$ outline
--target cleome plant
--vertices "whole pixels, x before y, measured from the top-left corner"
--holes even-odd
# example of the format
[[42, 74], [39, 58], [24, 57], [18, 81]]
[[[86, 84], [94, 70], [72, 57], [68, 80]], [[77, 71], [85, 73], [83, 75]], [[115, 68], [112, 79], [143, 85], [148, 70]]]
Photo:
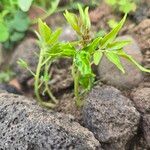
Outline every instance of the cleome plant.
[[[18, 62], [21, 66], [29, 70], [34, 77], [35, 80], [34, 83], [35, 94], [39, 103], [43, 106], [53, 108], [57, 105], [58, 101], [53, 95], [50, 89], [49, 84], [50, 78], [49, 69], [54, 60], [61, 58], [68, 58], [72, 59], [72, 75], [74, 82], [74, 88], [75, 102], [78, 107], [83, 105], [84, 100], [83, 96], [91, 89], [95, 81], [95, 75], [92, 70], [92, 64], [98, 65], [103, 57], [105, 57], [111, 62], [123, 73], [126, 73], [120, 59], [122, 57], [129, 61], [139, 68], [142, 71], [150, 73], [150, 70], [143, 67], [139, 64], [129, 55], [124, 52], [123, 47], [131, 42], [128, 40], [116, 40], [116, 36], [122, 27], [126, 19], [127, 15], [126, 13], [121, 21], [107, 34], [103, 37], [99, 37], [93, 38], [90, 33], [91, 24], [88, 12], [88, 6], [84, 10], [79, 4], [78, 6], [79, 12], [79, 16], [66, 10], [64, 14], [67, 21], [71, 26], [77, 34], [79, 40], [72, 42], [59, 42], [59, 36], [61, 33], [61, 29], [57, 29], [56, 31], [52, 32], [52, 30], [48, 27], [46, 23], [39, 19], [38, 23], [39, 27], [39, 31], [40, 32], [36, 33], [38, 37], [38, 42], [40, 49], [40, 54], [38, 55], [39, 59], [36, 71], [35, 73], [30, 69], [28, 65], [25, 61], [20, 59]], [[46, 93], [49, 95], [50, 101], [44, 101], [41, 96], [41, 93]]]

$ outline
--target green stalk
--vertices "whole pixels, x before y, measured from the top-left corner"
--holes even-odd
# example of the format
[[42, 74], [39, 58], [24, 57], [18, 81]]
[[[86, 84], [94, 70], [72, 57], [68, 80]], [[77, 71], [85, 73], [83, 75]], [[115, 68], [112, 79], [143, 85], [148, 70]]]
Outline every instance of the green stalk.
[[51, 103], [42, 101], [42, 98], [40, 97], [39, 90], [40, 76], [41, 66], [43, 58], [42, 52], [44, 51], [41, 49], [39, 60], [36, 72], [34, 86], [35, 94], [37, 98], [37, 100], [39, 103], [41, 105], [45, 107], [52, 108], [53, 108], [57, 105]]
[[83, 104], [82, 103], [80, 99], [79, 90], [79, 71], [77, 70], [76, 72], [76, 68], [74, 64], [73, 63], [72, 70], [72, 74], [74, 81], [74, 88], [75, 102], [78, 107], [79, 107]]
[[[48, 81], [45, 81], [45, 87], [48, 94], [52, 101], [56, 104], [58, 103], [58, 101], [52, 93], [48, 85]], [[47, 64], [49, 63], [45, 64], [45, 73], [47, 73], [49, 69], [49, 66], [52, 64]]]

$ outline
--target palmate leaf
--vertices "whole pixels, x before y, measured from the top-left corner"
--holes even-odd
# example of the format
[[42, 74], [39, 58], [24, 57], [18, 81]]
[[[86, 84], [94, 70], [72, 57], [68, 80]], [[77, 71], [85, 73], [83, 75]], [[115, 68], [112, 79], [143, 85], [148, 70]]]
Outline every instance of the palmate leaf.
[[127, 54], [122, 50], [118, 50], [120, 51], [117, 51], [117, 54], [122, 57], [126, 59], [130, 62], [132, 63], [141, 70], [141, 71], [150, 73], [150, 69], [147, 69], [142, 66], [138, 63], [137, 63], [135, 59], [131, 58], [133, 57]]
[[127, 15], [126, 13], [123, 18], [115, 28], [113, 29], [101, 40], [100, 44], [100, 48], [103, 48], [101, 49], [106, 48], [107, 45], [114, 41], [118, 33], [122, 27], [126, 19]]
[[107, 57], [109, 61], [116, 65], [117, 68], [123, 73], [125, 73], [125, 71], [121, 63], [119, 56], [115, 53], [111, 51], [108, 51], [104, 53], [106, 57]]

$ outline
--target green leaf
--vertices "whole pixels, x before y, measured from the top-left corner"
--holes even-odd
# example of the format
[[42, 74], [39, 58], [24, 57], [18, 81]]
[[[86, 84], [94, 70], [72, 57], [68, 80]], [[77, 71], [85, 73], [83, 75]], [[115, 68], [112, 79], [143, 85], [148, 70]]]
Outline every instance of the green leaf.
[[20, 41], [18, 40], [24, 39], [22, 38], [26, 35], [23, 33], [19, 32], [15, 32], [10, 36], [10, 40], [13, 42]]
[[127, 54], [122, 50], [121, 50], [117, 52], [118, 55], [126, 59], [132, 63], [141, 70], [141, 71], [150, 73], [150, 69], [147, 69], [142, 66], [138, 63], [137, 64], [136, 60], [133, 59], [132, 56], [131, 56]]
[[9, 36], [8, 28], [3, 24], [5, 23], [0, 22], [0, 42], [4, 42], [8, 40]]
[[90, 20], [88, 11], [89, 7], [86, 7], [85, 10], [85, 16], [86, 28], [89, 29], [91, 28], [91, 21]]
[[21, 32], [25, 32], [28, 28], [30, 23], [30, 21], [26, 13], [19, 11], [15, 14], [15, 16], [10, 25], [10, 28], [12, 28], [17, 31]]
[[91, 88], [95, 80], [95, 75], [93, 74], [86, 74], [88, 75], [81, 76], [79, 80], [80, 85], [85, 89], [85, 92], [91, 90]]
[[103, 55], [102, 51], [98, 50], [100, 51], [95, 51], [94, 55], [93, 56], [93, 60], [95, 65], [98, 65], [100, 61], [101, 60]]
[[62, 56], [74, 57], [76, 52], [76, 49], [69, 43], [65, 43], [67, 44], [61, 44], [61, 48], [63, 51], [62, 52]]
[[118, 22], [116, 20], [112, 19], [111, 18], [108, 22], [109, 27], [113, 29], [114, 28], [118, 25]]
[[18, 5], [22, 11], [23, 11], [27, 12], [30, 8], [31, 4], [32, 4], [33, 0], [18, 0]]
[[88, 46], [83, 49], [84, 50], [89, 52], [90, 53], [96, 52], [95, 51], [98, 47], [102, 38], [100, 37], [98, 37], [94, 39]]
[[47, 24], [40, 19], [38, 21], [38, 26], [40, 35], [43, 41], [48, 42], [50, 38], [51, 34], [51, 30], [47, 25]]
[[109, 52], [105, 52], [105, 56], [107, 57], [109, 61], [116, 65], [117, 68], [123, 73], [125, 73], [125, 71], [118, 56], [117, 54], [110, 51]]
[[81, 5], [79, 3], [78, 5], [79, 13], [82, 21], [85, 26], [86, 22], [86, 21], [84, 12]]
[[61, 0], [52, 0], [51, 5], [51, 9], [50, 7], [51, 13], [55, 12], [57, 8], [60, 1]]
[[60, 35], [62, 31], [62, 30], [63, 29], [59, 28], [54, 32], [53, 32], [49, 38], [49, 41], [48, 39], [47, 44], [53, 44], [57, 42]]
[[110, 44], [108, 44], [107, 49], [112, 50], [118, 50], [131, 43], [131, 41], [129, 40], [124, 40], [120, 41], [116, 41]]
[[78, 25], [78, 18], [75, 14], [71, 13], [66, 10], [64, 14], [65, 17], [67, 21], [78, 34], [80, 31], [80, 29]]
[[102, 39], [100, 47], [103, 48], [104, 48], [109, 44], [114, 41], [118, 33], [122, 27], [126, 19], [127, 15], [126, 13], [123, 18], [115, 28], [113, 29]]
[[92, 72], [91, 66], [90, 63], [90, 57], [89, 53], [84, 51], [80, 51], [79, 53], [78, 51], [75, 57], [75, 61], [74, 59], [75, 63], [76, 67], [77, 67], [81, 74], [81, 75], [85, 76], [83, 75], [91, 74]]
[[106, 0], [106, 4], [107, 3], [111, 5], [115, 5], [117, 2], [117, 0]]

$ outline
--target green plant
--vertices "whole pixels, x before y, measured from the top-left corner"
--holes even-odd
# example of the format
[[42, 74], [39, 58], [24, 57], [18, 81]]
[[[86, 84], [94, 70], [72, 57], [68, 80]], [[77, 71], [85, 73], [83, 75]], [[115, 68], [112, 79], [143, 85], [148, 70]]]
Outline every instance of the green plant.
[[[92, 38], [90, 34], [91, 23], [89, 18], [88, 11], [88, 6], [83, 11], [82, 6], [78, 5], [79, 9], [79, 17], [73, 13], [71, 13], [66, 10], [64, 14], [67, 21], [72, 27], [76, 32], [78, 36], [78, 41], [64, 43], [57, 40], [60, 34], [60, 30], [56, 30], [53, 34], [49, 27], [43, 22], [39, 19], [39, 34], [37, 33], [39, 40], [39, 45], [41, 49], [39, 56], [39, 61], [36, 73], [33, 73], [29, 68], [27, 64], [22, 60], [19, 61], [19, 64], [23, 66], [29, 70], [34, 76], [35, 80], [35, 93], [39, 102], [43, 105], [49, 107], [47, 106], [53, 107], [58, 103], [54, 99], [53, 103], [48, 103], [43, 102], [42, 98], [40, 98], [40, 87], [44, 81], [45, 90], [43, 90], [48, 92], [47, 86], [50, 79], [49, 72], [49, 67], [53, 61], [62, 57], [66, 58], [71, 58], [73, 63], [72, 64], [72, 76], [74, 80], [74, 89], [75, 101], [78, 106], [82, 106], [83, 102], [82, 96], [91, 89], [93, 84], [95, 80], [95, 76], [92, 70], [92, 64], [98, 65], [104, 56], [118, 68], [121, 72], [126, 73], [120, 61], [120, 57], [124, 58], [136, 65], [141, 71], [150, 72], [150, 70], [146, 69], [139, 64], [129, 55], [124, 52], [123, 49], [124, 46], [130, 43], [130, 41], [126, 40], [119, 41], [115, 40], [118, 33], [122, 27], [126, 19], [127, 14], [125, 14], [122, 20], [107, 34], [103, 37], [100, 36]], [[52, 99], [53, 101], [53, 96]], [[50, 95], [51, 98], [51, 94]]]
[[0, 42], [3, 43], [5, 48], [9, 48], [15, 43], [23, 38], [29, 26], [30, 22], [28, 17], [26, 13], [19, 10], [17, 0], [12, 0], [4, 1], [6, 0], [1, 0], [0, 3], [0, 33], [1, 31], [0, 38]]
[[137, 6], [137, 4], [139, 0], [105, 0], [107, 4], [111, 5], [114, 9], [118, 10], [124, 13], [129, 13], [131, 11], [135, 11]]
[[1, 71], [0, 74], [0, 83], [2, 83], [10, 81], [10, 80], [15, 74], [15, 73], [8, 69], [4, 71]]

